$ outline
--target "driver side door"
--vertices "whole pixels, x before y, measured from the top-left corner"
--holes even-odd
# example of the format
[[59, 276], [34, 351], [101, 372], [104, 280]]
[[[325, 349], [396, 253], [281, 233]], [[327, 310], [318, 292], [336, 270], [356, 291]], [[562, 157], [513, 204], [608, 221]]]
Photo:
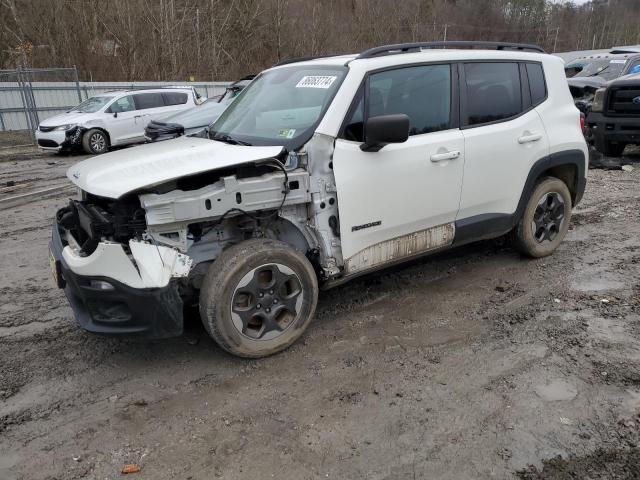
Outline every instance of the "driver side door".
[[[463, 135], [459, 129], [458, 116], [457, 69], [453, 64], [433, 64], [399, 68], [373, 73], [366, 78], [360, 94], [346, 118], [340, 137], [336, 140], [333, 162], [338, 197], [342, 251], [346, 273], [351, 274], [413, 256], [451, 244], [455, 231], [454, 222], [459, 208], [465, 156]], [[377, 152], [366, 152], [359, 149], [364, 139], [366, 120], [372, 117], [397, 113], [406, 114], [410, 120], [410, 135], [407, 142], [387, 145]]]
[[111, 104], [105, 112], [106, 113], [105, 124], [110, 137], [111, 145], [116, 145], [126, 143], [136, 131], [137, 114], [135, 104], [132, 95], [127, 95], [116, 100]]

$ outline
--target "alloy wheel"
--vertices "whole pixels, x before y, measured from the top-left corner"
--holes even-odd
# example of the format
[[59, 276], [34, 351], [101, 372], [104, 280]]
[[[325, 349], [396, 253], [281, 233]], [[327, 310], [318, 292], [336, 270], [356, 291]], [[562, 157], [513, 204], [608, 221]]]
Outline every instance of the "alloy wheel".
[[532, 223], [532, 230], [535, 240], [539, 243], [552, 242], [561, 230], [565, 217], [565, 203], [563, 198], [558, 192], [549, 192], [542, 196], [534, 212]]
[[103, 134], [95, 132], [97, 133], [92, 134], [90, 138], [90, 145], [93, 151], [97, 153], [105, 150], [106, 146], [106, 140]]
[[270, 340], [282, 334], [293, 322], [301, 310], [304, 295], [300, 278], [293, 270], [282, 264], [265, 264], [251, 270], [239, 282], [232, 296], [231, 305], [231, 312], [234, 325], [241, 334], [255, 340]]

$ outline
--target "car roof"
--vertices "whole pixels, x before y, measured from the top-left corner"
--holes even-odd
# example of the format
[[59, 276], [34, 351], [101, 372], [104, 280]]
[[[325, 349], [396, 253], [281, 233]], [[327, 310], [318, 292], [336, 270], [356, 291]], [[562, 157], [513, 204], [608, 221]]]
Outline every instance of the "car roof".
[[611, 53], [607, 53], [593, 54], [576, 58], [572, 60], [568, 63], [573, 63], [579, 61], [590, 60], [605, 59], [629, 59], [633, 58], [640, 57], [640, 53]]
[[194, 88], [189, 86], [181, 87], [174, 87], [171, 86], [167, 87], [143, 88], [136, 89], [110, 90], [103, 93], [107, 94], [116, 95], [120, 94], [143, 93], [160, 93], [168, 91], [191, 92]]
[[364, 58], [358, 58], [359, 54], [355, 54], [327, 57], [323, 57], [272, 67], [272, 69], [283, 68], [294, 66], [340, 66], [360, 64], [366, 64], [368, 69], [382, 68], [386, 66], [426, 62], [473, 60], [480, 58], [488, 60], [502, 60], [500, 59], [539, 61], [550, 56], [545, 53], [522, 51], [486, 49], [426, 49], [420, 51], [383, 55]]

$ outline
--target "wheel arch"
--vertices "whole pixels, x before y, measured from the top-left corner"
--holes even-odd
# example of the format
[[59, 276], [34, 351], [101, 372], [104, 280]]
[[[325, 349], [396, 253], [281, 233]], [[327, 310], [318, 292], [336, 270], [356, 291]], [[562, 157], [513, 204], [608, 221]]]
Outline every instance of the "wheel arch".
[[286, 218], [280, 216], [270, 224], [267, 230], [270, 238], [276, 239], [305, 254], [314, 248], [312, 238], [308, 236], [306, 231], [301, 228], [292, 221]]
[[571, 194], [572, 202], [574, 206], [579, 203], [583, 195], [586, 183], [586, 159], [583, 150], [569, 150], [552, 154], [537, 161], [531, 169], [526, 180], [514, 217], [514, 222], [516, 222], [522, 217], [529, 198], [534, 190], [536, 185], [540, 179], [549, 176], [557, 178], [563, 181], [567, 186]]

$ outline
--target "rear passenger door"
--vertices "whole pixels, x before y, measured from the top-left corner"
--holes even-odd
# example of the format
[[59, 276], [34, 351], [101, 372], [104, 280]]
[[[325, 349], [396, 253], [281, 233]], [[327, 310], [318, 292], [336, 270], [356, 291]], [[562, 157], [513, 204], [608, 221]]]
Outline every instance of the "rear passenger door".
[[144, 137], [144, 129], [149, 122], [163, 115], [165, 109], [165, 105], [162, 92], [150, 92], [148, 93], [143, 93], [135, 94], [134, 98], [136, 106], [136, 137]]
[[[451, 243], [453, 236], [453, 225], [459, 205], [464, 159], [464, 140], [458, 124], [457, 82], [456, 67], [448, 64], [436, 64], [396, 68], [372, 73], [368, 76], [345, 121], [340, 135], [335, 144], [333, 164], [338, 196], [342, 251], [347, 273], [352, 273], [418, 254]], [[387, 145], [377, 152], [366, 152], [359, 149], [364, 137], [363, 127], [367, 118], [398, 113], [408, 114], [410, 121], [410, 135], [407, 142]]]
[[464, 176], [457, 227], [466, 226], [496, 219], [499, 225], [508, 224], [508, 216], [515, 212], [528, 174], [533, 164], [549, 154], [549, 145], [544, 125], [535, 108], [547, 98], [542, 65], [537, 63], [499, 62], [487, 62], [460, 63], [461, 113], [461, 127], [464, 137], [466, 155], [464, 169]]

